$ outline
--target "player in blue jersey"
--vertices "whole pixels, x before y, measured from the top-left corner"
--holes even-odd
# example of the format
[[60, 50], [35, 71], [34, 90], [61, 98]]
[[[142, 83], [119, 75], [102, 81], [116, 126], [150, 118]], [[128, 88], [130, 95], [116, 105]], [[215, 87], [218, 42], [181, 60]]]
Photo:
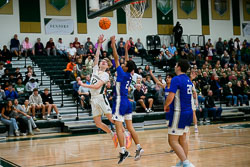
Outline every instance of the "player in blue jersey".
[[180, 162], [177, 163], [176, 166], [182, 167], [194, 167], [194, 165], [188, 161], [187, 154], [188, 156], [188, 144], [186, 138], [189, 128], [193, 120], [193, 115], [191, 97], [192, 99], [192, 89], [193, 85], [190, 79], [186, 74], [190, 66], [187, 60], [182, 60], [182, 59], [178, 61], [175, 67], [175, 72], [177, 76], [172, 79], [169, 92], [170, 92], [167, 98], [164, 106], [164, 110], [166, 111], [170, 110], [170, 116], [168, 132], [168, 137], [169, 143], [172, 148], [180, 159]]
[[135, 158], [136, 161], [140, 159], [141, 156], [144, 151], [141, 147], [139, 143], [139, 139], [137, 134], [132, 124], [132, 107], [129, 101], [127, 96], [128, 94], [128, 89], [131, 83], [132, 79], [131, 72], [134, 71], [135, 66], [134, 68], [133, 62], [128, 60], [128, 50], [127, 48], [128, 42], [126, 43], [125, 50], [125, 63], [126, 64], [121, 67], [119, 63], [119, 60], [115, 44], [116, 43], [115, 36], [111, 36], [111, 46], [113, 51], [113, 55], [115, 62], [117, 73], [116, 85], [115, 92], [114, 101], [112, 111], [112, 115], [113, 113], [112, 119], [115, 121], [116, 131], [118, 138], [119, 144], [121, 149], [120, 154], [120, 159], [118, 162], [118, 164], [122, 163], [129, 155], [129, 153], [126, 149], [124, 145], [124, 140], [123, 123], [125, 119], [126, 126], [132, 137], [137, 147]]
[[[165, 79], [166, 83], [167, 84], [164, 84], [157, 79], [152, 72], [152, 70], [150, 70], [150, 74], [153, 79], [157, 85], [161, 87], [163, 90], [164, 88], [164, 92], [165, 100], [166, 100], [169, 93], [170, 87], [170, 85], [172, 78], [175, 76], [171, 74], [167, 74]], [[166, 123], [168, 127], [169, 123], [170, 112], [166, 112]]]

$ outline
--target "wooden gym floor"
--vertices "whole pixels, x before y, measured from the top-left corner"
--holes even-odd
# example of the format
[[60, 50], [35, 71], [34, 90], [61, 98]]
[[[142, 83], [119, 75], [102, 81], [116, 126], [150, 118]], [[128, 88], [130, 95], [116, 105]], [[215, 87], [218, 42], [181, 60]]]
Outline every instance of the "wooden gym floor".
[[[117, 166], [119, 149], [114, 148], [110, 135], [106, 134], [84, 135], [73, 136], [69, 134], [52, 134], [48, 135], [38, 135], [31, 138], [24, 137], [14, 138], [10, 138], [0, 141], [0, 157], [3, 158], [2, 161], [7, 160], [20, 166], [26, 167], [49, 166], [72, 167], [108, 167]], [[197, 167], [235, 167], [250, 167], [250, 128], [240, 129], [222, 129], [218, 127], [229, 125], [240, 124], [246, 124], [250, 125], [250, 122], [242, 122], [240, 123], [222, 124], [202, 126], [199, 127], [199, 134], [194, 134], [194, 130], [191, 126], [189, 137], [190, 148], [189, 149], [189, 160]], [[178, 159], [174, 153], [169, 153], [170, 149], [167, 140], [167, 129], [162, 125], [160, 126], [151, 126], [146, 129], [138, 131], [140, 142], [145, 151], [145, 152], [140, 161], [135, 162], [133, 158], [135, 149], [134, 144], [129, 150], [132, 156], [127, 159], [121, 166], [132, 167], [169, 167], [175, 164], [178, 160]]]

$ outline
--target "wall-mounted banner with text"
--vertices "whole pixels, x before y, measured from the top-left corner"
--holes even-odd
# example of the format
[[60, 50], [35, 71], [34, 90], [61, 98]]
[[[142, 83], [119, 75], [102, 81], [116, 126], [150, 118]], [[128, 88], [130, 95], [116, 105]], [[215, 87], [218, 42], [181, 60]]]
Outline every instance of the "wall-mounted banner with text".
[[72, 35], [74, 32], [74, 23], [72, 19], [57, 19], [45, 18], [44, 20], [45, 26], [45, 30], [46, 34], [50, 34], [67, 35]]

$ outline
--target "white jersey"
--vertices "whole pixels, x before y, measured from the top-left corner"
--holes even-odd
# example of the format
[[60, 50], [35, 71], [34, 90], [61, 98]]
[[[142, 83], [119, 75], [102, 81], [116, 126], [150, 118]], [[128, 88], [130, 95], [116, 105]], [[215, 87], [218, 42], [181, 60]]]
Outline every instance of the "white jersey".
[[93, 71], [90, 83], [92, 84], [90, 85], [95, 85], [99, 82], [98, 81], [102, 80], [105, 84], [101, 87], [98, 89], [90, 89], [91, 96], [96, 96], [102, 94], [104, 94], [104, 91], [106, 84], [109, 80], [109, 74], [107, 72], [99, 71], [99, 69], [98, 65], [96, 65], [93, 67]]

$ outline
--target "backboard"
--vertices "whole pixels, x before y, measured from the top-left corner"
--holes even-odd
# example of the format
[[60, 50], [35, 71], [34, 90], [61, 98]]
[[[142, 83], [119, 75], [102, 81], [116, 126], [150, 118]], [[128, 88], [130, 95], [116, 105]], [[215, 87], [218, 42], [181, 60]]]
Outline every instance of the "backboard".
[[130, 3], [135, 2], [140, 0], [87, 0], [88, 14], [88, 18], [91, 19], [95, 18], [109, 12], [117, 9]]

